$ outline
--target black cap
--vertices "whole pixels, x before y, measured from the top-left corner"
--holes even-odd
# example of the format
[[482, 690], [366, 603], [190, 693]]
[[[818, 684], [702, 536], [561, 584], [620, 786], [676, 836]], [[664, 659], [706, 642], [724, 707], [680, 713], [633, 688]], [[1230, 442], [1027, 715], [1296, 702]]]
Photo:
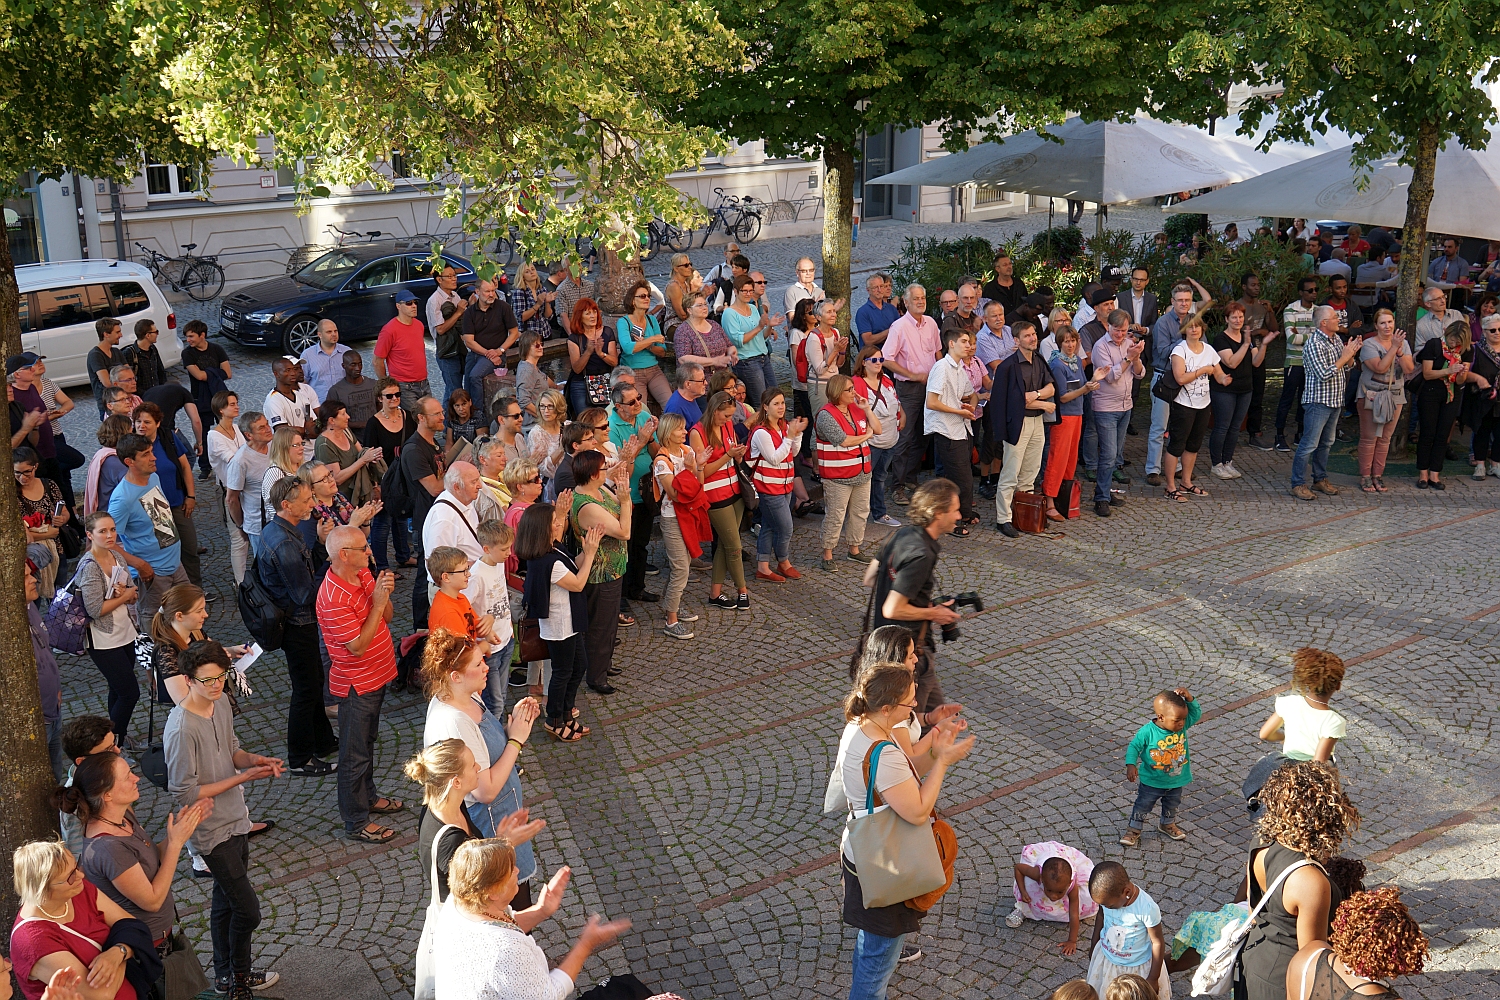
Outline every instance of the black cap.
[[1117, 292], [1102, 288], [1095, 291], [1089, 298], [1089, 306], [1096, 308], [1104, 302], [1115, 300]]

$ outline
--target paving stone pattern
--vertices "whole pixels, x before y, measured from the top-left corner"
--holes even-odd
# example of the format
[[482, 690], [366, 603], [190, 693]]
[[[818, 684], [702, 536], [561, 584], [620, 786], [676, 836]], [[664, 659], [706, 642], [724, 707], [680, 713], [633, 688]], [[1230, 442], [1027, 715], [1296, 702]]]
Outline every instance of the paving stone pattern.
[[[1238, 784], [1267, 746], [1254, 737], [1275, 693], [1289, 681], [1289, 653], [1306, 643], [1333, 648], [1353, 664], [1335, 705], [1350, 721], [1340, 760], [1365, 819], [1348, 852], [1374, 860], [1371, 880], [1399, 883], [1434, 939], [1432, 972], [1399, 988], [1406, 997], [1500, 996], [1500, 850], [1495, 649], [1500, 641], [1499, 483], [1457, 479], [1440, 495], [1392, 478], [1392, 493], [1297, 501], [1285, 495], [1289, 457], [1241, 448], [1239, 482], [1203, 481], [1213, 496], [1190, 505], [1168, 504], [1137, 480], [1108, 521], [1086, 514], [1056, 538], [1003, 539], [986, 524], [970, 538], [945, 540], [940, 591], [979, 590], [990, 610], [963, 623], [961, 640], [940, 649], [941, 677], [979, 740], [942, 791], [961, 844], [956, 885], [922, 925], [923, 960], [897, 971], [892, 996], [1038, 998], [1086, 969], [1086, 956], [1060, 957], [1061, 925], [1006, 926], [1012, 858], [1026, 842], [1057, 838], [1099, 859], [1120, 859], [1161, 904], [1168, 927], [1231, 898], [1251, 839]], [[553, 743], [538, 729], [524, 757], [527, 799], [549, 825], [536, 841], [543, 870], [573, 867], [566, 905], [537, 937], [559, 959], [590, 911], [635, 921], [621, 945], [589, 960], [585, 980], [627, 970], [686, 997], [830, 998], [847, 993], [852, 933], [839, 922], [838, 822], [818, 812], [840, 728], [847, 662], [865, 600], [854, 563], [817, 571], [818, 519], [797, 522], [793, 560], [810, 569], [800, 583], [754, 586], [748, 614], [708, 608], [706, 574], [695, 574], [684, 607], [701, 615], [692, 643], [665, 641], [659, 605], [637, 607], [640, 625], [621, 632], [619, 694], [580, 698], [593, 735], [578, 746]], [[246, 786], [253, 815], [278, 823], [251, 851], [264, 909], [256, 960], [286, 972], [270, 996], [408, 996], [425, 895], [415, 856], [416, 810], [389, 818], [400, 838], [378, 848], [342, 838], [333, 780], [287, 779]], [[1183, 802], [1188, 840], [1177, 844], [1149, 830], [1136, 850], [1116, 844], [1134, 794], [1124, 777], [1122, 752], [1158, 689], [1186, 684], [1209, 711], [1191, 735], [1196, 777]], [[254, 751], [283, 753], [288, 683], [276, 653], [251, 672], [256, 691], [238, 722], [240, 738]], [[386, 702], [377, 761], [382, 792], [415, 801], [399, 767], [419, 746], [424, 703], [409, 694]], [[221, 596], [207, 628], [218, 639], [240, 642], [218, 496], [198, 512], [208, 587]], [[88, 659], [63, 656], [68, 714], [104, 709], [104, 685]], [[190, 877], [185, 859], [175, 889], [187, 931], [207, 951], [207, 881]], [[269, 353], [227, 345], [247, 407], [270, 388]], [[73, 393], [81, 406], [63, 422], [74, 445], [90, 442], [95, 421], [84, 390]], [[145, 784], [141, 810], [148, 830], [163, 831], [167, 798]], [[795, 258], [811, 241], [756, 244], [753, 260]], [[397, 589], [397, 632], [409, 631], [411, 575]], [[1139, 477], [1145, 437], [1129, 437], [1126, 453]], [[145, 705], [134, 726], [145, 737]]]

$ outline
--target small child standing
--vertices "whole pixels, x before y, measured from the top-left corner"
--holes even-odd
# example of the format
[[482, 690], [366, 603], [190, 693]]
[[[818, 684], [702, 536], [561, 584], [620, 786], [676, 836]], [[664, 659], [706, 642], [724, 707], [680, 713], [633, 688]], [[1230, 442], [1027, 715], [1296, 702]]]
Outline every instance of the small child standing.
[[1094, 863], [1079, 850], [1057, 842], [1043, 842], [1024, 846], [1019, 860], [1014, 866], [1014, 910], [1006, 919], [1006, 926], [1013, 928], [1019, 927], [1024, 919], [1069, 923], [1069, 937], [1059, 947], [1063, 955], [1075, 954], [1082, 920], [1091, 920], [1099, 908], [1092, 898], [1080, 892], [1080, 888], [1086, 889]]
[[429, 630], [434, 630], [440, 627], [475, 641], [488, 640], [493, 622], [492, 617], [477, 615], [464, 592], [469, 583], [471, 562], [467, 554], [455, 547], [439, 546], [427, 557], [427, 568], [431, 577], [437, 584], [438, 593], [432, 598], [428, 621]]
[[1118, 840], [1123, 846], [1132, 847], [1138, 845], [1145, 820], [1160, 800], [1162, 817], [1159, 830], [1175, 840], [1185, 840], [1187, 836], [1174, 821], [1184, 788], [1191, 782], [1190, 757], [1186, 730], [1198, 722], [1203, 711], [1185, 687], [1159, 693], [1153, 701], [1154, 719], [1140, 728], [1128, 746], [1125, 759], [1127, 780], [1139, 783], [1127, 830]]
[[1171, 986], [1166, 969], [1167, 943], [1162, 930], [1160, 909], [1149, 894], [1132, 883], [1124, 866], [1117, 862], [1105, 861], [1095, 866], [1089, 881], [1090, 896], [1099, 906], [1091, 943], [1092, 953], [1086, 980], [1102, 997], [1117, 977], [1134, 973], [1155, 986], [1159, 1000], [1170, 1000]]
[[494, 651], [487, 659], [489, 671], [486, 687], [482, 694], [486, 708], [498, 718], [502, 718], [506, 700], [507, 678], [514, 648], [514, 632], [505, 564], [513, 548], [514, 531], [500, 520], [491, 519], [481, 523], [475, 533], [484, 551], [484, 556], [470, 567], [469, 582], [463, 593], [473, 608], [492, 619], [491, 641]]
[[1327, 762], [1332, 759], [1336, 743], [1346, 735], [1346, 723], [1343, 717], [1329, 708], [1329, 701], [1341, 688], [1345, 672], [1343, 660], [1333, 653], [1304, 646], [1293, 653], [1292, 691], [1276, 698], [1274, 712], [1262, 726], [1259, 735], [1262, 740], [1283, 739], [1282, 756], [1299, 761], [1315, 760]]

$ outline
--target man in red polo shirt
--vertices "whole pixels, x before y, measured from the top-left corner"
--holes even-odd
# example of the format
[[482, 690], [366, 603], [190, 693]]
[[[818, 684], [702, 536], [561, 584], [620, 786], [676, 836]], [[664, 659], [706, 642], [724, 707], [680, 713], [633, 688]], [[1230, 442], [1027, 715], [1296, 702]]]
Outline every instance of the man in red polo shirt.
[[414, 412], [417, 400], [432, 393], [429, 385], [423, 323], [418, 319], [418, 299], [409, 289], [403, 289], [394, 296], [397, 314], [381, 328], [374, 351], [374, 362], [377, 378], [395, 378], [400, 384], [403, 408]]
[[396, 580], [391, 572], [383, 572], [377, 581], [368, 569], [372, 553], [361, 529], [343, 525], [330, 532], [326, 541], [330, 568], [318, 592], [316, 602], [317, 616], [331, 663], [329, 681], [332, 692], [341, 699], [339, 721], [338, 802], [348, 838], [379, 844], [395, 836], [395, 831], [370, 821], [371, 814], [393, 813], [403, 808], [403, 802], [379, 796], [372, 776], [375, 744], [386, 685], [396, 676], [396, 657], [387, 623], [392, 617], [391, 594]]

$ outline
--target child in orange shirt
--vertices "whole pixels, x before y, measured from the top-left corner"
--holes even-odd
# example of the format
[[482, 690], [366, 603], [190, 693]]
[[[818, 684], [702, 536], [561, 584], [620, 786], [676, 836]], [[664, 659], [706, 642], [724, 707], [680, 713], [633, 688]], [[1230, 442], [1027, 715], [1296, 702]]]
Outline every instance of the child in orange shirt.
[[477, 615], [464, 592], [469, 582], [470, 559], [461, 549], [449, 546], [441, 546], [434, 549], [426, 561], [429, 574], [437, 582], [438, 592], [432, 599], [428, 620], [429, 629], [445, 628], [457, 634], [466, 635], [472, 640], [488, 642], [495, 621], [492, 615]]

